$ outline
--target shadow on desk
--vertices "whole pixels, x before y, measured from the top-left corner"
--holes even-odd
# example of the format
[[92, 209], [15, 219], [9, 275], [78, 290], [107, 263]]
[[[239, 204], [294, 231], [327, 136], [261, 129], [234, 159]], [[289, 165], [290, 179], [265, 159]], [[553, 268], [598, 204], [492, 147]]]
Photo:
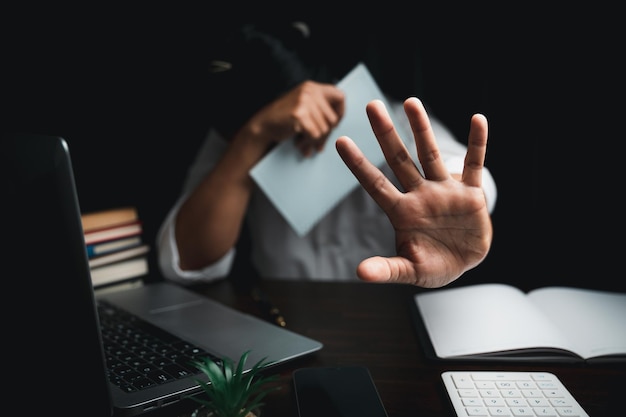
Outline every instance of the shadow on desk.
[[[300, 282], [266, 280], [261, 283], [262, 288], [283, 314], [289, 329], [320, 341], [325, 345], [322, 350], [276, 369], [280, 375], [282, 388], [268, 397], [262, 415], [276, 417], [297, 416], [292, 381], [292, 372], [301, 367], [361, 365], [369, 369], [390, 417], [441, 416], [452, 415], [441, 381], [441, 373], [446, 370], [514, 370], [552, 372], [559, 378], [590, 416], [617, 416], [613, 412], [626, 386], [626, 367], [610, 365], [534, 364], [486, 364], [450, 363], [429, 360], [424, 354], [411, 318], [410, 305], [413, 296], [422, 289], [407, 285], [389, 284]], [[260, 310], [249, 295], [235, 290], [227, 280], [219, 283], [197, 286], [195, 290], [240, 310], [261, 317]], [[196, 404], [181, 404], [175, 409], [158, 411], [154, 416], [178, 416], [188, 412]]]

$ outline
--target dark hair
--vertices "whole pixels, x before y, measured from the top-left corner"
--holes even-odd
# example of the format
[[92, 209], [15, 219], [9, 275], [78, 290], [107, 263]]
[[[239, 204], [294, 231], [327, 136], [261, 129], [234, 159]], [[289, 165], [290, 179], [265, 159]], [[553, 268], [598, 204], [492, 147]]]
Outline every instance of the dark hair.
[[[416, 75], [415, 61], [398, 63], [397, 54], [389, 50], [389, 43], [401, 41], [398, 32], [385, 27], [373, 25], [367, 20], [352, 22], [323, 20], [317, 21], [307, 20], [307, 22], [267, 22], [259, 24], [248, 24], [232, 25], [231, 29], [216, 34], [210, 53], [211, 68], [209, 75], [210, 112], [215, 126], [224, 136], [229, 137], [257, 111], [263, 106], [300, 83], [308, 79], [320, 82], [336, 83], [360, 61], [364, 62], [383, 90], [393, 95], [396, 85], [401, 84], [401, 99], [415, 93], [415, 87], [410, 85], [413, 80], [397, 76], [402, 72]], [[404, 52], [401, 56], [412, 60], [417, 58], [417, 49], [415, 57]], [[386, 71], [392, 71], [392, 77], [387, 76]]]
[[313, 77], [313, 71], [305, 65], [300, 55], [303, 45], [306, 41], [297, 29], [287, 26], [280, 26], [269, 29], [250, 24], [241, 26], [225, 36], [224, 42], [219, 43], [211, 53], [211, 60], [209, 72], [209, 91], [211, 104], [211, 114], [216, 128], [223, 134], [229, 136], [257, 111], [261, 107], [303, 81]]

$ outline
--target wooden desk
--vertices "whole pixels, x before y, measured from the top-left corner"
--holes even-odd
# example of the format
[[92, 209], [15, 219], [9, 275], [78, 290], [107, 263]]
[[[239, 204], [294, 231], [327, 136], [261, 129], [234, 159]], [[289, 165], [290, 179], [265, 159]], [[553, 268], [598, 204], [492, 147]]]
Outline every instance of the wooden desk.
[[[443, 391], [440, 375], [444, 370], [454, 369], [463, 370], [479, 369], [490, 370], [538, 370], [552, 372], [558, 376], [590, 416], [617, 416], [610, 410], [623, 395], [626, 384], [626, 367], [552, 364], [548, 365], [539, 364], [518, 365], [494, 364], [484, 365], [452, 364], [428, 360], [424, 355], [413, 326], [409, 308], [412, 295], [419, 292], [420, 288], [404, 285], [352, 283], [308, 283], [284, 281], [263, 281], [262, 288], [284, 315], [289, 329], [321, 341], [325, 345], [321, 351], [278, 368], [283, 386], [281, 390], [269, 395], [262, 415], [276, 417], [297, 416], [291, 375], [292, 371], [300, 367], [363, 365], [369, 368], [390, 417], [448, 416], [452, 414]], [[227, 281], [200, 287], [197, 290], [228, 305], [255, 315], [262, 314], [249, 296], [236, 293]]]

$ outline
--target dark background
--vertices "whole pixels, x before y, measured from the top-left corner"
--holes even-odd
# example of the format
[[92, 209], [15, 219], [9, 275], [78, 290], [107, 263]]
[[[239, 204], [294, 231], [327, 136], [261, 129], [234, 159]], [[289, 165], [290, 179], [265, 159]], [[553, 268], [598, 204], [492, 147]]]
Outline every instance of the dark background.
[[[604, 158], [605, 148], [589, 145], [598, 124], [585, 106], [602, 104], [594, 99], [607, 74], [597, 68], [611, 67], [612, 56], [573, 29], [546, 30], [547, 15], [523, 20], [523, 24], [513, 23], [512, 13], [466, 6], [467, 10], [430, 7], [414, 19], [402, 18], [389, 25], [389, 48], [401, 55], [419, 45], [423, 67], [423, 88], [407, 85], [407, 95], [418, 94], [462, 141], [466, 138], [471, 114], [482, 111], [490, 121], [487, 164], [498, 185], [498, 201], [493, 215], [494, 239], [491, 253], [483, 263], [453, 285], [490, 281], [511, 282], [525, 289], [552, 284], [575, 285], [596, 288], [625, 288], [621, 278], [615, 275], [622, 245], [605, 238], [606, 230], [621, 231], [617, 221], [606, 221], [614, 212], [611, 194], [600, 191], [604, 183], [589, 177], [598, 170], [587, 168], [587, 162]], [[82, 212], [124, 205], [137, 205], [145, 227], [145, 238], [154, 248], [157, 229], [177, 197], [188, 167], [211, 122], [207, 109], [208, 90], [205, 76], [208, 64], [205, 51], [213, 36], [219, 36], [222, 20], [190, 11], [169, 14], [169, 10], [39, 10], [3, 13], [2, 130], [62, 135], [70, 144]], [[392, 75], [380, 83], [402, 90]], [[594, 62], [591, 73], [580, 64]], [[156, 270], [154, 249], [151, 254], [152, 270]], [[331, 24], [341, 24], [349, 20], [335, 19]]]

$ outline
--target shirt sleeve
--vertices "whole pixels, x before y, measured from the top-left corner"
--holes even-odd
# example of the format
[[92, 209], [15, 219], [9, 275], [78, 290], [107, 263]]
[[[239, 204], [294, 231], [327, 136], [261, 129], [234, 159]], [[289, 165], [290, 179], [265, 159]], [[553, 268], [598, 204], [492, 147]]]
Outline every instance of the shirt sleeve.
[[235, 255], [235, 249], [233, 248], [217, 261], [201, 270], [182, 270], [179, 265], [179, 253], [175, 237], [175, 221], [180, 207], [185, 200], [187, 195], [197, 186], [205, 175], [210, 171], [224, 151], [227, 144], [216, 131], [210, 130], [196, 158], [189, 171], [183, 187], [183, 193], [177, 202], [172, 208], [158, 231], [156, 245], [157, 249], [158, 265], [162, 274], [167, 279], [185, 285], [189, 285], [201, 282], [209, 282], [226, 277], [231, 270]]

